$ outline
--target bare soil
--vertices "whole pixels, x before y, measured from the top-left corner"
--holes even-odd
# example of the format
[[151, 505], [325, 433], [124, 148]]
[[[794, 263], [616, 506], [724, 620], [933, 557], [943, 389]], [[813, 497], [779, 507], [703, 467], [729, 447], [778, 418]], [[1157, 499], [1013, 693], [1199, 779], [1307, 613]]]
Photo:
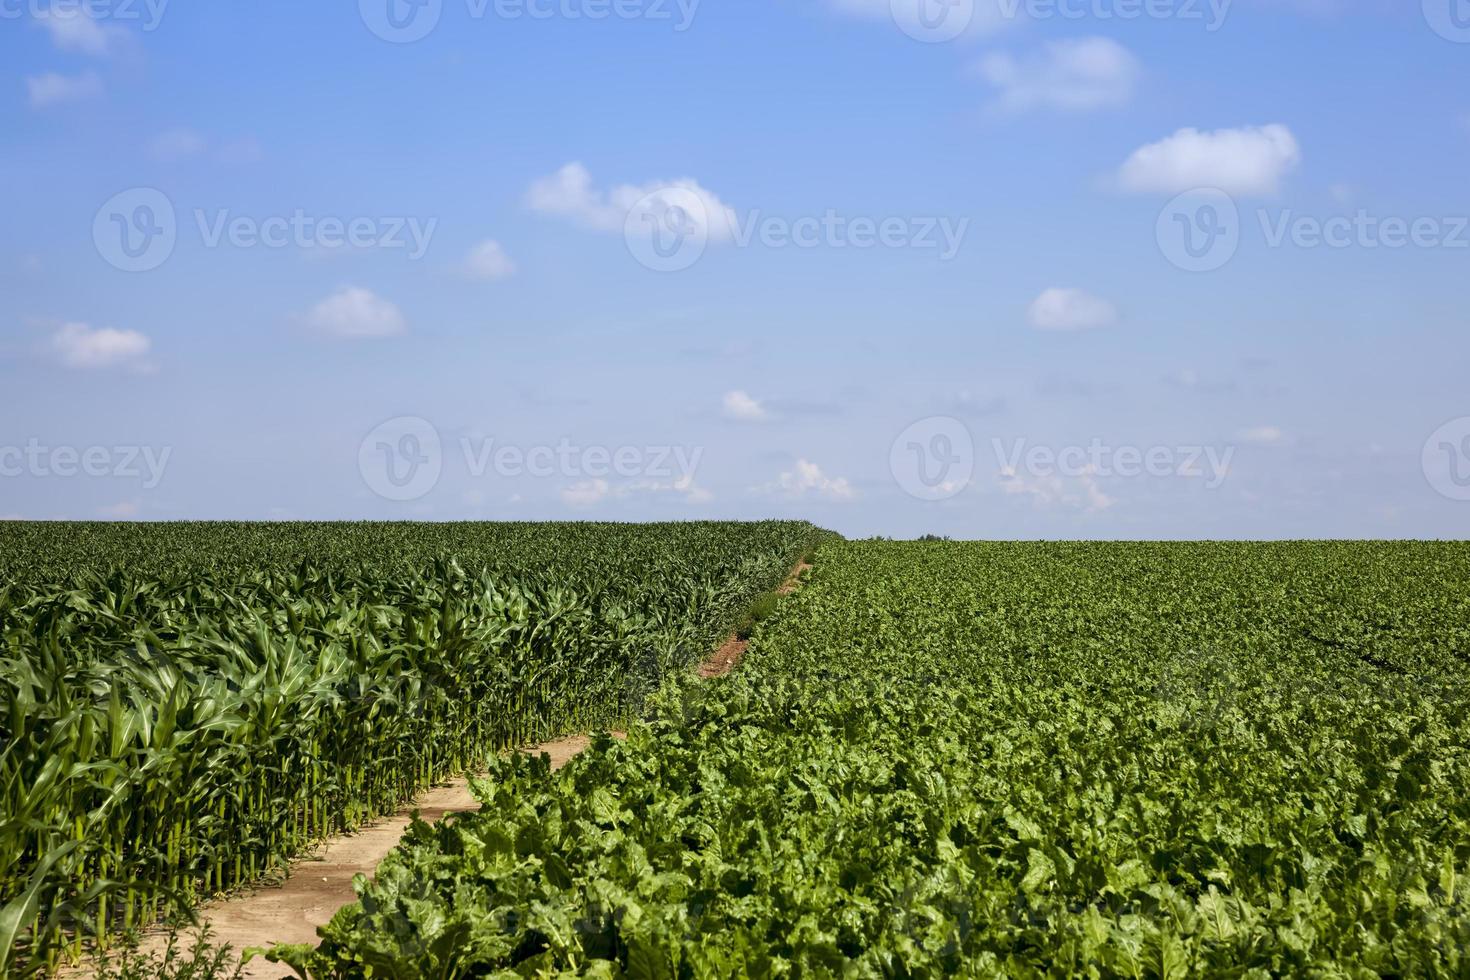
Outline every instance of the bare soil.
[[[750, 643], [733, 632], [720, 648], [699, 667], [698, 673], [703, 680], [728, 675], [739, 665]], [[813, 566], [803, 559], [792, 571], [780, 587], [776, 590], [779, 595], [787, 595], [799, 589], [802, 583], [801, 576]]]
[[[318, 927], [326, 924], [339, 909], [357, 899], [351, 883], [357, 874], [373, 875], [381, 861], [397, 846], [410, 825], [413, 811], [432, 824], [451, 814], [479, 810], [466, 777], [429, 790], [397, 814], [362, 827], [358, 832], [328, 840], [314, 853], [293, 864], [288, 877], [279, 883], [242, 891], [206, 904], [198, 910], [199, 919], [211, 928], [213, 943], [231, 946], [236, 953], [277, 944], [316, 944]], [[733, 635], [699, 668], [700, 677], [711, 678], [729, 674], [739, 663], [749, 643]], [[579, 734], [521, 750], [550, 756], [553, 769], [559, 769], [592, 744], [589, 736]], [[243, 967], [245, 980], [278, 980], [293, 977], [292, 971], [257, 957]], [[785, 596], [801, 586], [801, 576], [810, 565], [803, 560], [777, 591]], [[167, 939], [162, 933], [147, 937], [140, 948], [143, 953], [162, 953]], [[95, 970], [66, 971], [71, 976], [90, 976]]]
[[[266, 947], [276, 944], [317, 944], [317, 927], [326, 924], [339, 909], [357, 899], [351, 883], [357, 874], [372, 875], [383, 858], [400, 843], [416, 810], [426, 822], [435, 823], [452, 813], [471, 812], [481, 809], [470, 790], [468, 777], [425, 791], [414, 803], [393, 816], [370, 823], [353, 834], [331, 838], [310, 855], [293, 864], [289, 876], [279, 883], [241, 891], [207, 904], [198, 910], [199, 919], [211, 927], [212, 943], [230, 946], [238, 954], [251, 947]], [[592, 744], [589, 736], [572, 736], [522, 750], [533, 754], [548, 753], [553, 769], [559, 769]], [[243, 976], [249, 980], [272, 980], [295, 976], [291, 970], [257, 957], [244, 966]], [[161, 933], [147, 937], [141, 945], [141, 952], [162, 954], [167, 938]], [[70, 976], [90, 976], [95, 970], [72, 972]], [[189, 938], [181, 937], [182, 944], [188, 946]]]
[[740, 662], [748, 646], [748, 641], [740, 639], [737, 634], [732, 634], [721, 647], [699, 667], [698, 673], [703, 680], [724, 676], [733, 671]]

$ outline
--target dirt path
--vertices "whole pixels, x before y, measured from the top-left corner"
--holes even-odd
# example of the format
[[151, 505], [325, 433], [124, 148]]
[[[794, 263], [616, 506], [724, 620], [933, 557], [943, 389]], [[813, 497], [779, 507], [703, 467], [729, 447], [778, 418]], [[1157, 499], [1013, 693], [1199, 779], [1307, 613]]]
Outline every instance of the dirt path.
[[[709, 679], [727, 675], [739, 665], [749, 645], [749, 641], [741, 638], [737, 633], [732, 633], [721, 647], [699, 667], [700, 678]], [[779, 595], [788, 595], [801, 587], [801, 576], [813, 566], [803, 559], [792, 571], [780, 587], [776, 590]]]
[[[249, 947], [265, 947], [277, 943], [318, 943], [317, 927], [326, 924], [339, 909], [357, 899], [351, 883], [358, 873], [372, 875], [381, 861], [397, 846], [410, 825], [415, 809], [426, 822], [435, 823], [452, 813], [471, 812], [480, 809], [465, 777], [426, 791], [397, 814], [366, 825], [354, 834], [332, 838], [313, 853], [291, 864], [290, 876], [280, 883], [242, 891], [202, 906], [197, 912], [202, 923], [209, 924], [215, 945], [229, 945], [237, 954]], [[570, 736], [522, 751], [549, 754], [554, 769], [559, 769], [591, 744], [588, 736]], [[275, 980], [296, 975], [290, 970], [257, 957], [244, 967], [243, 976], [249, 980]], [[167, 940], [161, 933], [144, 940], [140, 952], [161, 954]], [[93, 969], [65, 972], [76, 977], [93, 975]], [[188, 930], [180, 939], [186, 948], [193, 934]]]
[[[416, 809], [424, 820], [434, 823], [453, 813], [476, 811], [480, 807], [470, 791], [468, 779], [462, 778], [427, 791], [394, 816], [371, 823], [354, 834], [333, 838], [312, 854], [292, 864], [289, 877], [278, 884], [260, 886], [204, 905], [198, 911], [200, 920], [211, 928], [213, 943], [232, 947], [236, 954], [250, 947], [318, 942], [317, 927], [326, 924], [339, 909], [357, 899], [351, 883], [357, 874], [372, 875], [381, 861], [397, 846], [411, 823], [411, 814]], [[737, 666], [749, 643], [733, 634], [699, 669], [701, 678], [724, 676]], [[553, 741], [523, 751], [550, 754], [553, 769], [559, 769], [589, 746], [591, 738], [581, 734]], [[274, 980], [294, 976], [292, 971], [258, 957], [243, 967], [246, 980]], [[803, 560], [776, 591], [785, 596], [800, 587], [802, 574], [811, 566]], [[166, 939], [158, 934], [144, 941], [141, 952], [162, 954]], [[67, 976], [89, 976], [93, 970], [65, 971]]]

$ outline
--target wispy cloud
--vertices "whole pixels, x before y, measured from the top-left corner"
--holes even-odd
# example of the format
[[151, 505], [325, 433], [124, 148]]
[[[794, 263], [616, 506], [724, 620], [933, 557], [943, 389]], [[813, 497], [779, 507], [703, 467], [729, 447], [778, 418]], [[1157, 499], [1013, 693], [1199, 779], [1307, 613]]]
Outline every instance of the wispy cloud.
[[762, 403], [742, 390], [735, 390], [726, 393], [722, 400], [722, 413], [726, 418], [738, 421], [763, 421], [771, 417]]
[[310, 327], [326, 335], [341, 339], [366, 339], [388, 337], [404, 333], [407, 328], [406, 318], [396, 305], [365, 288], [346, 286], [317, 304], [306, 314], [305, 321]]
[[39, 109], [101, 97], [104, 90], [102, 80], [97, 73], [88, 71], [74, 76], [53, 72], [25, 78], [31, 108]]
[[37, 14], [36, 20], [50, 35], [54, 45], [60, 50], [97, 57], [104, 57], [115, 52], [128, 36], [126, 31], [116, 26], [102, 24], [92, 17], [83, 4], [65, 4], [54, 6]]
[[1038, 330], [1059, 332], [1089, 330], [1114, 325], [1119, 317], [1112, 304], [1081, 289], [1067, 288], [1052, 288], [1044, 291], [1030, 306], [1028, 316], [1031, 326]]
[[591, 174], [583, 164], [572, 162], [552, 175], [533, 182], [526, 195], [527, 206], [535, 212], [562, 217], [591, 230], [621, 233], [641, 214], [658, 219], [670, 206], [677, 205], [692, 222], [706, 233], [711, 241], [725, 241], [732, 238], [738, 222], [732, 209], [692, 178], [650, 181], [640, 185], [622, 184], [603, 191], [594, 186]]
[[826, 474], [819, 465], [802, 457], [797, 460], [793, 469], [780, 473], [775, 481], [752, 489], [756, 493], [782, 496], [794, 499], [814, 497], [835, 501], [843, 501], [855, 499], [858, 494], [845, 477], [836, 477]]
[[1071, 478], [1055, 474], [1028, 476], [1011, 467], [1002, 467], [999, 476], [1000, 486], [1006, 494], [1026, 497], [1038, 506], [1079, 509], [1089, 513], [1096, 513], [1110, 508], [1117, 502], [1104, 492], [1091, 471]]
[[74, 369], [89, 370], [121, 367], [135, 369], [147, 369], [146, 357], [152, 346], [149, 338], [138, 331], [117, 329], [108, 327], [94, 328], [85, 323], [73, 322], [64, 324], [51, 337], [50, 350], [63, 366]]
[[981, 59], [974, 67], [975, 73], [998, 91], [991, 108], [1004, 113], [1018, 113], [1036, 109], [1079, 111], [1120, 106], [1132, 99], [1141, 70], [1138, 61], [1126, 48], [1108, 38], [1093, 37], [1048, 42], [1035, 52], [1020, 57], [1007, 53], [992, 53]]
[[468, 277], [485, 281], [495, 281], [509, 278], [517, 272], [517, 266], [509, 257], [499, 242], [492, 240], [487, 240], [477, 245], [470, 251], [463, 264], [463, 272]]
[[574, 508], [591, 508], [610, 500], [620, 500], [638, 496], [668, 496], [690, 504], [708, 503], [714, 499], [714, 495], [709, 491], [697, 485], [691, 475], [670, 481], [645, 479], [616, 484], [604, 479], [591, 479], [580, 481], [561, 490], [559, 496], [563, 503]]
[[1286, 433], [1278, 427], [1273, 425], [1263, 425], [1244, 429], [1238, 433], [1237, 438], [1242, 442], [1259, 445], [1279, 445], [1286, 441], [1287, 437]]

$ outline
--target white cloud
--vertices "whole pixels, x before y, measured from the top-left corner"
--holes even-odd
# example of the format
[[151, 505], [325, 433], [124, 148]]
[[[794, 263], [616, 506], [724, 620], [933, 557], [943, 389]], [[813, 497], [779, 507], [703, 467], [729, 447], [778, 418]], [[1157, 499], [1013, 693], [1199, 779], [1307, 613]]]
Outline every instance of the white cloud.
[[51, 350], [64, 366], [75, 369], [97, 369], [115, 367], [147, 368], [143, 359], [151, 348], [151, 340], [137, 331], [108, 328], [93, 328], [84, 323], [68, 323], [61, 326], [51, 338]]
[[561, 497], [564, 503], [576, 507], [586, 507], [594, 505], [605, 499], [610, 493], [610, 483], [604, 479], [591, 479], [574, 484], [561, 491]]
[[998, 477], [1005, 494], [1025, 496], [1039, 506], [1048, 507], [1058, 506], [1084, 510], [1090, 514], [1111, 508], [1116, 501], [1100, 489], [1091, 468], [1072, 479], [1053, 474], [1028, 477], [1019, 473], [1012, 467], [1002, 467]]
[[1238, 439], [1243, 442], [1261, 445], [1276, 445], [1285, 441], [1286, 435], [1280, 428], [1270, 425], [1264, 425], [1243, 430], [1238, 435]]
[[624, 499], [637, 495], [650, 496], [675, 495], [687, 503], [706, 503], [714, 499], [713, 493], [696, 485], [692, 476], [685, 476], [671, 482], [643, 479], [615, 485], [604, 479], [590, 479], [581, 481], [564, 488], [560, 493], [561, 500], [568, 506], [583, 508], [591, 507], [610, 499]]
[[1050, 331], [1077, 331], [1109, 326], [1117, 322], [1118, 316], [1116, 309], [1108, 302], [1079, 289], [1052, 288], [1044, 291], [1031, 305], [1028, 312], [1029, 321], [1035, 329]]
[[761, 421], [767, 419], [769, 415], [763, 405], [757, 400], [741, 390], [735, 390], [726, 393], [723, 397], [723, 413], [726, 418], [741, 421]]
[[367, 289], [356, 287], [344, 287], [316, 305], [306, 316], [306, 322], [313, 328], [328, 335], [345, 339], [377, 338], [397, 335], [406, 331], [406, 319], [397, 306]]
[[474, 247], [465, 260], [464, 269], [465, 274], [476, 279], [491, 281], [504, 279], [514, 275], [518, 267], [508, 256], [501, 245], [493, 240], [487, 240]]
[[1170, 137], [1136, 150], [1120, 169], [1117, 177], [1120, 188], [1130, 192], [1174, 194], [1201, 188], [1215, 188], [1232, 195], [1269, 195], [1277, 192], [1284, 177], [1298, 167], [1302, 159], [1299, 144], [1285, 125], [1272, 125], [1206, 132], [1190, 128], [1182, 129]]
[[182, 127], [169, 130], [156, 137], [150, 144], [150, 152], [154, 157], [166, 161], [174, 161], [203, 154], [208, 148], [208, 140], [196, 131]]
[[857, 495], [847, 479], [842, 477], [831, 477], [824, 473], [818, 465], [805, 459], [797, 459], [794, 470], [782, 472], [774, 483], [755, 488], [755, 492], [767, 494], [778, 494], [793, 498], [801, 498], [810, 495], [828, 499], [844, 501], [854, 499]]
[[99, 508], [99, 513], [103, 518], [111, 520], [129, 520], [136, 517], [140, 512], [140, 505], [133, 501], [124, 501]]
[[37, 15], [37, 20], [48, 32], [58, 49], [100, 57], [106, 56], [127, 33], [116, 27], [106, 27], [100, 24], [80, 5], [51, 8]]
[[976, 65], [976, 73], [999, 91], [993, 105], [1000, 112], [1021, 112], [1033, 109], [1084, 110], [1123, 105], [1131, 99], [1141, 71], [1138, 61], [1128, 50], [1110, 39], [1093, 37], [1049, 42], [1037, 52], [1022, 59], [1006, 53], [989, 54]]
[[102, 81], [95, 72], [86, 72], [74, 77], [52, 72], [37, 76], [26, 77], [30, 106], [37, 109], [65, 103], [80, 101], [100, 96], [103, 91]]
[[[642, 185], [619, 185], [605, 191], [595, 188], [590, 173], [581, 163], [573, 162], [560, 169], [556, 174], [534, 181], [527, 193], [526, 203], [534, 211], [563, 217], [595, 231], [623, 233], [630, 216], [638, 211], [659, 217], [672, 203], [684, 207], [691, 219], [706, 229], [710, 242], [721, 242], [730, 240], [738, 223], [734, 212], [713, 193], [691, 178], [653, 181]], [[670, 201], [668, 193], [672, 191], [682, 192]]]

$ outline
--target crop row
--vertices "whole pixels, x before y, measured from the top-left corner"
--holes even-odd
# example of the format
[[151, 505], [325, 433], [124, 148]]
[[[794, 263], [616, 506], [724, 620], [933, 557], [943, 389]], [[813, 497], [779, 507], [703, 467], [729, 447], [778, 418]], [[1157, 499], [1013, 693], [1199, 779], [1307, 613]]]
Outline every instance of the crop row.
[[[0, 976], [31, 972], [79, 950], [88, 932], [104, 938], [277, 869], [311, 842], [395, 808], [437, 777], [481, 766], [501, 750], [572, 731], [627, 724], [667, 674], [685, 671], [755, 596], [775, 585], [813, 538], [807, 524], [621, 527], [550, 526], [522, 535], [474, 525], [457, 526], [463, 552], [481, 561], [473, 570], [432, 555], [453, 537], [427, 544], [402, 525], [368, 528], [400, 543], [407, 557], [384, 552], [362, 572], [361, 528], [318, 526], [310, 562], [302, 540], [278, 548], [270, 565], [255, 564], [274, 540], [255, 527], [212, 528], [196, 550], [167, 553], [199, 528], [134, 529], [137, 546], [97, 545], [82, 527], [58, 527], [59, 540], [77, 536], [95, 547], [55, 581], [13, 580], [0, 589], [0, 950]], [[46, 529], [27, 528], [27, 541], [9, 540], [7, 554], [57, 556], [37, 549]], [[108, 556], [143, 567], [104, 571]]]
[[608, 977], [1466, 976], [1470, 965], [1470, 548], [1463, 544], [1066, 545], [828, 543], [820, 548], [812, 581], [757, 629], [743, 668], [728, 679], [665, 691], [653, 720], [620, 742], [607, 738], [555, 775], [539, 760], [505, 760], [481, 786], [483, 812], [419, 826], [325, 930], [321, 946], [274, 953], [313, 978], [589, 975]]

